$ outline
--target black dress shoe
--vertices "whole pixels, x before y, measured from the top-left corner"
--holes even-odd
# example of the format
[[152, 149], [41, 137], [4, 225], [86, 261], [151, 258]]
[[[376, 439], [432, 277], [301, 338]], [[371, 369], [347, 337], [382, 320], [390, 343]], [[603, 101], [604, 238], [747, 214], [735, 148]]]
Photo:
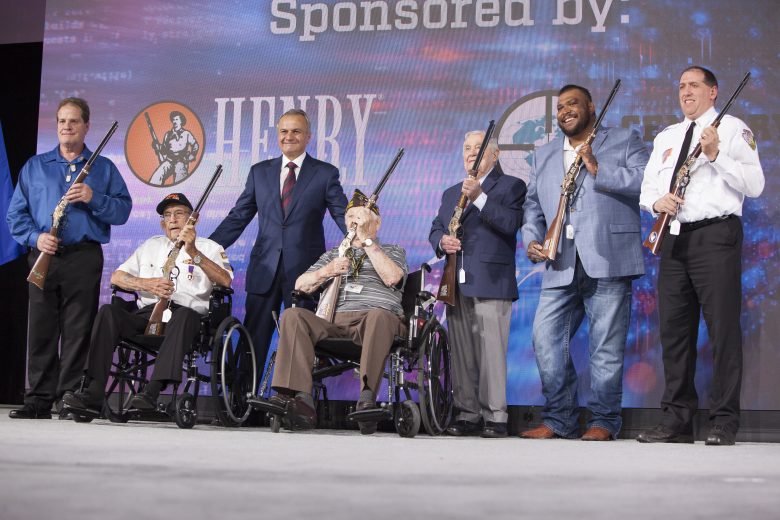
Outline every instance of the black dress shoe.
[[298, 397], [296, 397], [287, 403], [287, 412], [285, 418], [288, 422], [292, 430], [309, 430], [316, 428], [317, 417], [316, 410], [310, 406], [303, 400]]
[[734, 445], [736, 434], [720, 425], [714, 425], [710, 431], [705, 441], [705, 445], [712, 446], [723, 446]]
[[[359, 421], [358, 424], [361, 435], [369, 435], [374, 434], [377, 430], [377, 421]], [[375, 400], [371, 401], [365, 400], [367, 401], [359, 401], [356, 406], [356, 411], [362, 411], [377, 408]]]
[[[102, 394], [100, 398], [96, 398], [88, 391], [78, 391], [73, 393], [66, 393], [63, 397], [62, 401], [63, 405], [63, 411], [74, 411], [78, 412], [83, 411], [87, 411], [98, 415], [102, 412], [103, 403]], [[60, 413], [62, 416], [62, 411]]]
[[470, 422], [465, 420], [458, 420], [446, 429], [446, 434], [453, 436], [475, 436], [480, 434], [482, 430], [479, 423]]
[[485, 425], [480, 435], [483, 438], [503, 438], [507, 437], [507, 427], [506, 423], [502, 423], [496, 422], [486, 421]]
[[659, 425], [654, 428], [640, 433], [636, 438], [637, 441], [641, 443], [694, 443], [694, 441], [692, 433], [688, 433], [677, 430], [664, 425]]
[[146, 410], [157, 410], [157, 400], [143, 392], [142, 392], [135, 395], [129, 404], [129, 409]]
[[50, 410], [40, 410], [29, 404], [25, 404], [22, 408], [11, 410], [9, 413], [9, 417], [13, 419], [51, 419], [52, 415]]

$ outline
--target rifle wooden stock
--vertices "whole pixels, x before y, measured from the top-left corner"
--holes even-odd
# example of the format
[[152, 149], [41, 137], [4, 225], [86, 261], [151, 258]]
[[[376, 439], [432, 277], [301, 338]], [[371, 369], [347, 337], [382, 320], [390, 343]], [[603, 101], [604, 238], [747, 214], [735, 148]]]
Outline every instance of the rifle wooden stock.
[[[145, 330], [145, 334], [150, 335], [164, 335], [165, 324], [163, 317], [164, 311], [170, 306], [170, 299], [166, 298], [160, 297], [155, 305]], [[207, 198], [211, 192], [222, 172], [222, 164], [216, 166], [217, 167], [210, 181], [201, 197], [189, 217], [185, 225], [190, 225], [194, 226], [198, 221], [200, 212]], [[172, 274], [176, 268], [176, 261], [181, 250], [184, 246], [184, 242], [177, 240], [169, 253], [163, 266], [163, 278], [171, 279]]]
[[451, 253], [446, 255], [445, 263], [437, 296], [437, 300], [441, 301], [446, 304], [451, 306], [455, 306], [456, 268], [457, 261], [456, 257], [456, 253]]
[[[52, 256], [41, 251], [26, 280], [43, 291], [50, 266]], [[73, 182], [71, 186], [77, 183], [83, 182], [89, 173], [94, 162], [108, 142], [118, 127], [118, 121], [114, 122], [101, 142], [86, 162]], [[54, 210], [52, 216], [52, 226], [48, 233], [57, 239], [69, 202], [63, 194]]]
[[555, 260], [557, 256], [557, 250], [561, 235], [568, 201], [568, 195], [561, 194], [556, 215], [548, 229], [545, 236], [541, 254], [551, 261]]
[[[680, 167], [674, 174], [675, 181], [670, 191], [674, 195], [682, 197], [690, 180], [690, 176], [695, 162], [702, 152], [702, 148], [699, 142]], [[657, 255], [660, 250], [662, 242], [665, 236], [670, 223], [671, 216], [666, 213], [661, 213], [654, 223], [649, 234], [643, 242], [643, 246], [649, 249], [652, 254]], [[718, 128], [719, 124], [750, 79], [751, 74], [749, 71], [744, 77], [724, 106], [722, 110], [716, 117], [710, 126]]]
[[[316, 315], [332, 323], [334, 318], [343, 277], [344, 276], [340, 275], [333, 278], [329, 283], [321, 295], [316, 311]], [[401, 148], [384, 174], [374, 191], [370, 196], [364, 207], [371, 208], [376, 205], [379, 195], [389, 178], [396, 168], [404, 154], [404, 149]], [[346, 256], [351, 247], [352, 242], [356, 235], [357, 225], [353, 224], [340, 244], [338, 249], [340, 258]]]
[[[455, 294], [456, 288], [456, 265], [457, 261], [456, 254], [451, 254], [447, 253], [445, 263], [436, 299], [443, 302], [448, 305], [455, 306], [456, 302]], [[464, 209], [468, 202], [468, 198], [465, 193], [461, 193], [448, 226], [448, 235], [456, 238], [461, 227], [460, 220]], [[488, 128], [486, 131], [474, 164], [467, 174], [469, 178], [476, 179], [481, 162], [493, 133], [495, 126], [494, 120], [490, 120]]]

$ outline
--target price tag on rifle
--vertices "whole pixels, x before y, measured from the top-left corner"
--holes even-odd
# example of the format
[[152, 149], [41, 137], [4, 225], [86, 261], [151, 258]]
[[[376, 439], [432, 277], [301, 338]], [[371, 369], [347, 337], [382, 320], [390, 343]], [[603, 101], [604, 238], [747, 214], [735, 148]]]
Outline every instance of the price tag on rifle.
[[458, 282], [462, 284], [465, 283], [466, 283], [466, 273], [464, 269], [462, 267], [459, 271], [458, 278]]
[[570, 239], [574, 239], [574, 228], [572, 224], [568, 224], [566, 227], [566, 238], [572, 240]]
[[172, 312], [170, 308], [166, 308], [163, 312], [162, 317], [162, 322], [167, 324], [170, 320], [172, 316]]
[[680, 230], [681, 226], [679, 220], [675, 219], [670, 224], [670, 234], [676, 236], [680, 234]]

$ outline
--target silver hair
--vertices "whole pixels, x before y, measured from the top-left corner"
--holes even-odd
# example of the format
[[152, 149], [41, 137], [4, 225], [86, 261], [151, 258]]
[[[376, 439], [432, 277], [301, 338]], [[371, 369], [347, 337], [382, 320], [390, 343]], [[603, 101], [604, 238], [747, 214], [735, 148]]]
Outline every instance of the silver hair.
[[[473, 130], [466, 133], [464, 137], [464, 143], [471, 135], [478, 135], [484, 139], [485, 131], [479, 130]], [[499, 146], [496, 138], [492, 136], [488, 143], [488, 149], [492, 149], [499, 152]]]
[[310, 134], [311, 130], [311, 123], [309, 118], [307, 114], [304, 110], [294, 108], [287, 111], [281, 116], [277, 122], [277, 127], [279, 122], [283, 117], [288, 116], [302, 116], [305, 120], [307, 125], [307, 129]]

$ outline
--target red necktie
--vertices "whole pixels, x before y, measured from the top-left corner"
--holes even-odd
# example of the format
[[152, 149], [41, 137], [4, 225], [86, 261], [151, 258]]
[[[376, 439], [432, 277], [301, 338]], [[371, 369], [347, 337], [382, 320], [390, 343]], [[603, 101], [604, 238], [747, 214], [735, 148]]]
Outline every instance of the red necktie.
[[288, 172], [284, 182], [281, 194], [281, 204], [284, 215], [287, 216], [287, 211], [292, 199], [292, 192], [296, 182], [295, 171], [297, 166], [294, 162], [290, 162], [287, 164]]

